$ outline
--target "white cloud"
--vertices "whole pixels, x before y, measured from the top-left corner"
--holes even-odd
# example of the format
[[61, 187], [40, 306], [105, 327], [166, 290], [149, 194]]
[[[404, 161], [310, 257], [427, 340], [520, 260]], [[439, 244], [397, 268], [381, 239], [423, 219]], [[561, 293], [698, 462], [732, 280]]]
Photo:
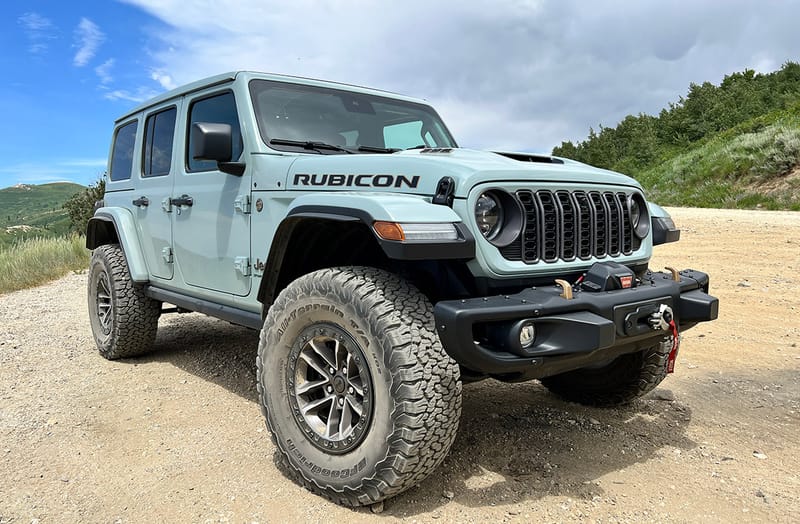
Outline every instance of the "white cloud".
[[33, 54], [43, 54], [48, 48], [48, 41], [56, 38], [56, 29], [51, 20], [35, 12], [26, 12], [17, 19], [18, 24], [22, 26], [29, 44], [28, 50]]
[[426, 98], [441, 111], [461, 146], [547, 151], [565, 139], [584, 139], [590, 126], [613, 126], [628, 113], [655, 112], [685, 93], [690, 82], [719, 81], [724, 74], [750, 67], [762, 68], [800, 58], [796, 22], [800, 17], [800, 4], [792, 2], [771, 3], [769, 8], [742, 0], [677, 0], [671, 3], [614, 1], [591, 3], [577, 1], [496, 0], [490, 5], [481, 2], [410, 0], [394, 2], [296, 0], [278, 3], [250, 0], [124, 0], [145, 10], [168, 26], [151, 31], [148, 45], [154, 71], [169, 71], [169, 86], [234, 69], [252, 69], [320, 78], [370, 86]]
[[148, 87], [142, 86], [133, 91], [123, 89], [118, 89], [110, 91], [104, 94], [104, 98], [111, 100], [122, 100], [140, 103], [157, 95], [158, 92]]
[[11, 185], [19, 183], [47, 183], [69, 181], [85, 184], [97, 179], [106, 170], [107, 160], [99, 158], [63, 158], [41, 163], [35, 162], [26, 162], [0, 167], [0, 175], [7, 175], [3, 177], [4, 182]]
[[82, 67], [88, 64], [90, 60], [94, 57], [100, 45], [105, 39], [105, 35], [96, 24], [87, 18], [82, 17], [75, 31], [75, 45], [78, 49], [73, 59], [73, 64], [78, 67]]
[[99, 79], [102, 87], [113, 82], [113, 78], [111, 75], [111, 70], [114, 65], [115, 61], [112, 57], [96, 67], [94, 70]]
[[151, 79], [159, 83], [165, 90], [169, 90], [174, 89], [179, 86], [174, 82], [171, 76], [163, 71], [159, 70], [153, 70], [151, 73]]

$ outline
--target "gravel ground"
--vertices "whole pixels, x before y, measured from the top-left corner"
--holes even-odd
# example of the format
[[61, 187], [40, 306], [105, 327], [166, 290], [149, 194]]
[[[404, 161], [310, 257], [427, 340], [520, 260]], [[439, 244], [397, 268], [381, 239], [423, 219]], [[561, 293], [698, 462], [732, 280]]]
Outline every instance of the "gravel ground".
[[657, 247], [652, 267], [694, 267], [711, 273], [713, 293], [721, 299], [720, 319], [686, 332], [675, 373], [646, 398], [619, 409], [591, 409], [558, 400], [536, 382], [512, 385], [489, 381], [464, 386], [464, 418], [450, 457], [423, 484], [385, 503], [380, 514], [335, 506], [288, 481], [274, 465], [274, 452], [257, 405], [254, 364], [258, 333], [195, 314], [163, 316], [154, 353], [144, 358], [110, 362], [98, 356], [90, 336], [85, 301], [85, 275], [71, 275], [45, 286], [0, 297], [0, 522], [313, 522], [346, 521], [527, 522], [641, 522], [731, 521], [796, 522], [800, 509], [800, 296], [800, 213], [672, 209], [684, 237], [678, 244]]

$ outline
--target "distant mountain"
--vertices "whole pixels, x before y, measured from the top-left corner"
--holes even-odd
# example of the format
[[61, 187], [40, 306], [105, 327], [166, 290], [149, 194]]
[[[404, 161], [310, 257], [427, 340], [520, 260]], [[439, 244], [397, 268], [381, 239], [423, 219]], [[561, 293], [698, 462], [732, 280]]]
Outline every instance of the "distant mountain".
[[61, 235], [69, 231], [69, 218], [62, 205], [74, 194], [85, 189], [82, 185], [65, 182], [38, 185], [20, 184], [0, 190], [0, 247], [23, 238], [36, 237], [47, 237]]

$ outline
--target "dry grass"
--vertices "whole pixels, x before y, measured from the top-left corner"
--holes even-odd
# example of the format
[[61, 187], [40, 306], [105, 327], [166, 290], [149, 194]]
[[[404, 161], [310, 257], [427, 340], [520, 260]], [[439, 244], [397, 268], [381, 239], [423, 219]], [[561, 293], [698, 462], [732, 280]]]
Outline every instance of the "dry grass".
[[36, 286], [61, 277], [70, 271], [82, 270], [88, 268], [89, 252], [84, 246], [85, 238], [77, 236], [68, 237], [27, 239], [0, 250], [0, 294]]

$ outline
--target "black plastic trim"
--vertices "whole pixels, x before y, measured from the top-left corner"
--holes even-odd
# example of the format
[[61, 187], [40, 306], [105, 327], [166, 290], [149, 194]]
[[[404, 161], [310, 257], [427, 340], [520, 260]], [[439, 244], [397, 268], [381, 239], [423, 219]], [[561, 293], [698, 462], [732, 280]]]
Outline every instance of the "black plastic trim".
[[[680, 282], [673, 281], [671, 275], [660, 273], [648, 273], [637, 287], [606, 292], [591, 292], [576, 290], [574, 299], [566, 300], [560, 296], [561, 288], [556, 286], [526, 289], [516, 294], [437, 302], [434, 313], [439, 336], [447, 352], [462, 366], [474, 372], [493, 375], [523, 373], [528, 378], [538, 378], [605, 361], [618, 355], [644, 348], [667, 335], [664, 331], [657, 331], [637, 325], [628, 325], [628, 321], [646, 324], [649, 307], [665, 303], [673, 308], [676, 321], [684, 329], [699, 322], [712, 320], [718, 317], [718, 299], [708, 294], [708, 276], [701, 272], [686, 269], [680, 273]], [[531, 347], [510, 349], [505, 341], [514, 341], [508, 332], [524, 318], [534, 322], [537, 332], [536, 341]], [[477, 342], [481, 333], [488, 335]]]
[[364, 210], [334, 206], [304, 205], [293, 209], [286, 218], [308, 217], [347, 221], [359, 220], [365, 224], [375, 237], [387, 257], [399, 260], [468, 260], [475, 257], [475, 239], [463, 223], [454, 223], [459, 235], [459, 239], [454, 241], [396, 241], [384, 240], [376, 235], [372, 226], [376, 220]]
[[148, 286], [145, 290], [146, 295], [156, 300], [169, 303], [187, 310], [203, 313], [216, 318], [253, 329], [261, 329], [263, 322], [261, 314], [252, 312], [229, 306], [216, 303], [164, 289], [152, 286]]
[[670, 224], [671, 219], [668, 219], [660, 217], [652, 217], [653, 245], [658, 245], [666, 243], [675, 242], [680, 240], [681, 231]]

